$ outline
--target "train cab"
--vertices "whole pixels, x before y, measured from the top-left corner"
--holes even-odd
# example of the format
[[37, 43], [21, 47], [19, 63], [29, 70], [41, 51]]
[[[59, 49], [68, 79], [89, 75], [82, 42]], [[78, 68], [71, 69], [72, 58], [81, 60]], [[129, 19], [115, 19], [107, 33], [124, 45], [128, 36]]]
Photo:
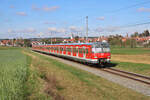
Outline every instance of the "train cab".
[[111, 55], [110, 51], [110, 47], [108, 43], [106, 42], [95, 42], [97, 43], [93, 43], [92, 46], [92, 59], [96, 59], [99, 61], [97, 62], [101, 64], [104, 63], [109, 63], [110, 61]]

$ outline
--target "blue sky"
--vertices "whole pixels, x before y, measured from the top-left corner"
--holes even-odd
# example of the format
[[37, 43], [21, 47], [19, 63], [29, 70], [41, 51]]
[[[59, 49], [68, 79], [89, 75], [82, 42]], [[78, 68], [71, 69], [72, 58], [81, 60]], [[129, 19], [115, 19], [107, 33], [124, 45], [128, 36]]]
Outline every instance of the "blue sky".
[[[57, 36], [59, 37], [70, 36], [72, 32], [75, 36], [77, 34], [81, 36], [85, 36], [85, 17], [88, 16], [89, 18], [89, 36], [98, 36], [103, 35], [107, 36], [113, 34], [120, 34], [124, 35], [128, 33], [130, 34], [136, 31], [140, 32], [146, 29], [150, 29], [148, 25], [144, 25], [140, 26], [123, 28], [119, 28], [119, 26], [138, 23], [148, 22], [150, 19], [150, 4], [150, 0], [0, 0], [0, 38], [16, 38], [23, 37], [21, 38], [42, 37], [46, 37]], [[145, 4], [138, 5], [134, 7], [132, 7], [128, 9], [128, 6], [134, 5], [140, 3], [145, 2], [149, 1]], [[115, 11], [121, 8], [125, 8], [123, 10], [117, 11]]]

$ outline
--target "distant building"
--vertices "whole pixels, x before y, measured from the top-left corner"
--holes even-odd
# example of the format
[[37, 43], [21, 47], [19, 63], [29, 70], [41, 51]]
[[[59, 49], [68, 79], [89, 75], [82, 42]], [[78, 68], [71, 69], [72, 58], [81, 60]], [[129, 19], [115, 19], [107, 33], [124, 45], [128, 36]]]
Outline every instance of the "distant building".
[[11, 46], [11, 41], [9, 40], [1, 40], [0, 43], [1, 46]]
[[1, 40], [0, 42], [0, 46], [4, 46], [5, 45]]

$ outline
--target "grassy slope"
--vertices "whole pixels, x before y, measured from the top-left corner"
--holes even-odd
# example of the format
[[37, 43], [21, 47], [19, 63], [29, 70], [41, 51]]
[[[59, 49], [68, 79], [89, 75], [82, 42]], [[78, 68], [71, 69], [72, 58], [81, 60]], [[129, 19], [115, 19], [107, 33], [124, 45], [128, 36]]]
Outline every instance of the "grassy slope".
[[120, 61], [116, 62], [116, 61], [112, 63], [116, 63], [118, 65], [113, 68], [118, 68], [119, 69], [128, 71], [141, 74], [143, 75], [150, 76], [150, 64], [142, 64], [138, 63], [124, 62], [118, 62]]
[[17, 100], [21, 100], [25, 98], [24, 85], [25, 80], [26, 82], [27, 76], [27, 67], [28, 61], [27, 63], [27, 58], [26, 56], [22, 54], [20, 49], [14, 49], [14, 50], [7, 48], [3, 48], [3, 51], [1, 48], [0, 53], [0, 96], [1, 100], [4, 100], [5, 97], [5, 100], [13, 100], [11, 99]]
[[[50, 95], [54, 94], [54, 91], [56, 91], [57, 94], [61, 94], [61, 96], [68, 100], [72, 99], [79, 100], [86, 100], [84, 99], [91, 100], [133, 100], [133, 99], [138, 100], [146, 100], [150, 99], [149, 97], [144, 96], [141, 94], [131, 90], [118, 85], [89, 73], [75, 68], [62, 63], [44, 56], [42, 56], [38, 54], [27, 51], [25, 52], [28, 52], [34, 61], [35, 62], [32, 62], [33, 67], [37, 69], [39, 71], [41, 78], [41, 80], [44, 84], [45, 82], [50, 82], [49, 84], [56, 84], [52, 86], [55, 86], [56, 88], [54, 89], [50, 87], [48, 89], [46, 84], [46, 90], [50, 89], [48, 93], [50, 93]], [[56, 80], [54, 81], [47, 81], [48, 80]], [[51, 91], [51, 90], [55, 90], [53, 91]]]

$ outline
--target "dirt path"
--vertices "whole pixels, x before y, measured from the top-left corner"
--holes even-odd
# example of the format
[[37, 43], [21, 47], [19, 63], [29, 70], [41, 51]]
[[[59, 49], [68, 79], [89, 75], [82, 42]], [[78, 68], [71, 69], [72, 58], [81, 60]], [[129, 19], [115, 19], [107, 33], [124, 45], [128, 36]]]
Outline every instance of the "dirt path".
[[122, 55], [116, 54], [112, 54], [112, 60], [115, 61], [126, 62], [137, 63], [150, 64], [150, 54], [136, 55]]

